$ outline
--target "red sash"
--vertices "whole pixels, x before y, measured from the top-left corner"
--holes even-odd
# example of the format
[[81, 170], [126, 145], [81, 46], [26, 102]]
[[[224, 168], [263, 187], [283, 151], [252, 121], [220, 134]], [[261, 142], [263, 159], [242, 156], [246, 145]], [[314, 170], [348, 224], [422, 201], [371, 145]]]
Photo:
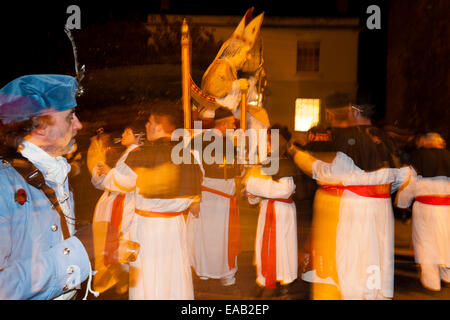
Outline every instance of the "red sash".
[[201, 187], [203, 192], [204, 191], [219, 195], [230, 199], [229, 221], [228, 236], [228, 265], [231, 270], [235, 267], [235, 261], [238, 254], [241, 253], [241, 239], [240, 228], [239, 213], [238, 208], [237, 199], [236, 195], [230, 195], [220, 191], [203, 186]]
[[431, 205], [450, 205], [450, 195], [424, 195], [422, 196], [416, 196], [415, 200], [421, 203]]
[[114, 200], [113, 204], [110, 225], [109, 223], [106, 239], [106, 254], [104, 258], [105, 264], [107, 266], [118, 262], [118, 256], [113, 254], [117, 251], [119, 243], [117, 240], [119, 237], [121, 223], [122, 223], [125, 194], [118, 194]]
[[320, 185], [320, 188], [326, 191], [336, 195], [341, 196], [344, 191], [348, 190], [363, 197], [374, 198], [390, 198], [391, 184], [385, 184], [383, 185], [351, 185], [347, 186], [339, 185]]
[[265, 220], [261, 251], [261, 266], [262, 274], [265, 279], [265, 288], [276, 288], [276, 215], [274, 205], [275, 201], [287, 203], [292, 203], [292, 196], [288, 199], [268, 199]]

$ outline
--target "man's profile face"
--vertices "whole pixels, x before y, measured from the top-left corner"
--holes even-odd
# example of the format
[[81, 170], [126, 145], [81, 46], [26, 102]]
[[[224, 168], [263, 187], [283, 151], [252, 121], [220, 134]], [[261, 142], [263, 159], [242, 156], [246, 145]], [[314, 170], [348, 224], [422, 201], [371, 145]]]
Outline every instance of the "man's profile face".
[[131, 145], [136, 143], [136, 138], [132, 129], [131, 128], [127, 128], [122, 132], [121, 143], [122, 145], [127, 147]]
[[75, 113], [75, 109], [70, 109], [51, 114], [51, 121], [45, 126], [45, 143], [46, 151], [53, 156], [61, 156], [70, 152], [75, 144], [75, 140], [74, 138], [79, 130], [82, 129], [82, 125]]
[[161, 126], [157, 123], [154, 116], [152, 114], [149, 118], [149, 119], [145, 126], [146, 128], [146, 136], [148, 141], [152, 141], [156, 139], [159, 131], [161, 130]]

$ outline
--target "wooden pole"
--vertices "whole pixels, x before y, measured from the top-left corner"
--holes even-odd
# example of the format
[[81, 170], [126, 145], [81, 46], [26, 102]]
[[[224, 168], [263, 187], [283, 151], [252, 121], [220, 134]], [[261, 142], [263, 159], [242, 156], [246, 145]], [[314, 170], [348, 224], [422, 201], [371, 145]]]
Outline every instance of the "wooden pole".
[[242, 91], [241, 94], [241, 102], [240, 109], [241, 107], [240, 121], [240, 125], [241, 129], [245, 132], [247, 128], [247, 121], [246, 123], [247, 117], [247, 93], [246, 91]]
[[186, 19], [184, 19], [182, 24], [181, 31], [181, 50], [182, 84], [182, 97], [184, 116], [184, 129], [191, 129], [191, 110], [190, 83], [190, 73], [191, 69], [190, 58], [190, 45], [191, 41], [190, 37], [189, 28], [187, 24]]
[[[243, 148], [241, 155], [244, 158], [240, 160], [244, 163], [245, 163], [247, 150], [247, 140], [246, 136], [247, 124], [247, 95], [247, 91], [241, 91], [241, 102], [240, 109], [241, 107], [240, 120], [240, 127], [242, 131], [243, 136], [241, 141], [244, 144], [240, 147]], [[242, 170], [243, 168], [243, 164], [242, 165]]]

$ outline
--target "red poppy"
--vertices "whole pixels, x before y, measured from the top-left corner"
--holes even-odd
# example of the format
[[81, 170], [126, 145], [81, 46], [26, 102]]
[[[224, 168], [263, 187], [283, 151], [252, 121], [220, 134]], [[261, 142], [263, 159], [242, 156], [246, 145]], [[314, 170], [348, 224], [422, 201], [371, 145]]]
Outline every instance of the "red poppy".
[[20, 189], [16, 192], [15, 197], [15, 201], [16, 201], [21, 205], [22, 205], [26, 202], [27, 198], [27, 195], [24, 189]]

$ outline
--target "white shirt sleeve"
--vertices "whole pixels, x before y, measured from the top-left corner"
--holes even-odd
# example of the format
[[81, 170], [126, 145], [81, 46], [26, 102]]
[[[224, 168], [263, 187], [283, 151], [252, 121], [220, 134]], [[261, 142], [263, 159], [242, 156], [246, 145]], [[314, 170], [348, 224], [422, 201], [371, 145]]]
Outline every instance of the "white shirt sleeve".
[[291, 194], [295, 191], [295, 185], [292, 177], [284, 177], [277, 181], [272, 180], [271, 178], [267, 179], [262, 178], [250, 177], [247, 182], [246, 190], [250, 193], [256, 196], [264, 198], [284, 199], [288, 199]]

